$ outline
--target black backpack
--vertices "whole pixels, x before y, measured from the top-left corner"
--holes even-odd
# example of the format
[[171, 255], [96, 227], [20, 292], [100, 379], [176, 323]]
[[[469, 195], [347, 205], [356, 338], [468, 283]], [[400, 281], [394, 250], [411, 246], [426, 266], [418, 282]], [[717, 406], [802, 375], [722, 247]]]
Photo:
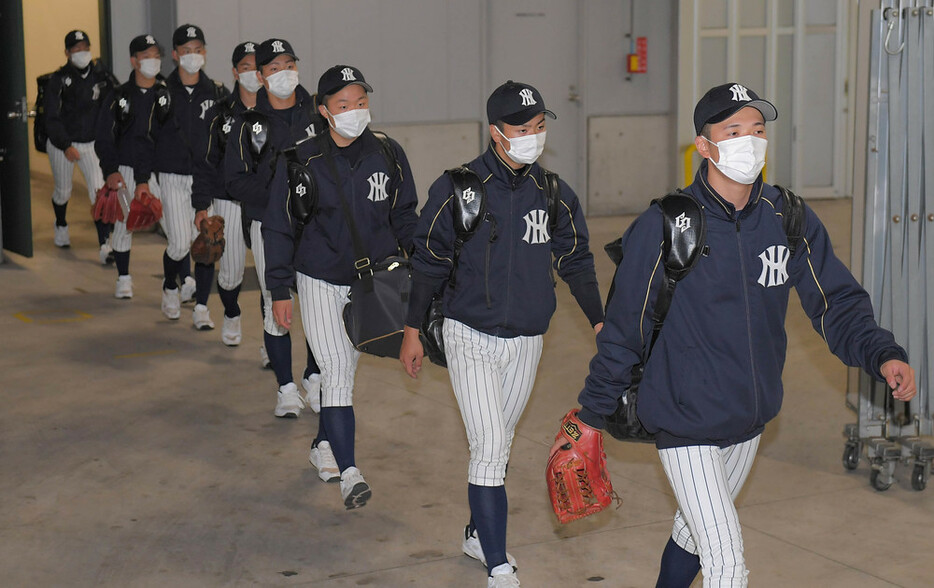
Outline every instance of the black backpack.
[[53, 73], [47, 73], [37, 77], [36, 114], [33, 123], [33, 128], [34, 132], [33, 136], [35, 149], [40, 152], [47, 153], [46, 144], [48, 139], [48, 135], [46, 129], [46, 116], [44, 104], [44, 97], [46, 89]]
[[[693, 269], [706, 249], [706, 216], [696, 198], [680, 189], [652, 202], [660, 207], [663, 215], [663, 241], [664, 285], [657, 295], [653, 315], [653, 330], [642, 361], [632, 367], [630, 386], [619, 399], [616, 411], [605, 419], [605, 428], [613, 437], [621, 441], [654, 442], [656, 436], [646, 430], [637, 416], [638, 389], [643, 375], [643, 370], [663, 326], [677, 283]], [[780, 191], [784, 204], [782, 217], [783, 227], [789, 243], [789, 258], [793, 257], [804, 234], [805, 207], [802, 199], [784, 187], [776, 186]], [[617, 266], [623, 258], [622, 241], [621, 237], [604, 248]], [[607, 300], [607, 307], [614, 293], [612, 285]]]
[[[446, 287], [454, 287], [457, 264], [462, 247], [476, 232], [482, 222], [488, 219], [492, 225], [488, 248], [496, 238], [495, 219], [487, 214], [485, 185], [479, 176], [465, 164], [445, 171], [451, 179], [453, 185], [452, 210], [454, 218], [455, 238], [453, 246], [452, 267]], [[442, 311], [443, 287], [441, 292], [434, 296], [421, 327], [422, 341], [425, 353], [431, 362], [447, 368], [442, 335], [443, 316]], [[542, 168], [544, 189], [549, 215], [549, 231], [553, 235], [557, 222], [558, 203], [560, 199], [560, 187], [558, 174]], [[492, 305], [487, 282], [487, 306]]]

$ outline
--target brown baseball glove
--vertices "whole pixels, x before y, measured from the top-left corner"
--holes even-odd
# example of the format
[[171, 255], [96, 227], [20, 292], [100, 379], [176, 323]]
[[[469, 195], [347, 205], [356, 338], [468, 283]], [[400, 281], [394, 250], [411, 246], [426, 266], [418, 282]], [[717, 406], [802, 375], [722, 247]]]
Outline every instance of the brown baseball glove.
[[223, 217], [215, 215], [206, 218], [201, 222], [200, 233], [191, 246], [191, 257], [196, 263], [207, 264], [209, 265], [215, 263], [222, 256], [225, 247], [224, 228], [225, 225]]
[[613, 489], [606, 467], [606, 456], [604, 451], [602, 432], [585, 424], [577, 417], [578, 409], [573, 409], [566, 414], [551, 449], [546, 471], [546, 479], [552, 504], [559, 521], [563, 524], [602, 511], [614, 500], [621, 501]]

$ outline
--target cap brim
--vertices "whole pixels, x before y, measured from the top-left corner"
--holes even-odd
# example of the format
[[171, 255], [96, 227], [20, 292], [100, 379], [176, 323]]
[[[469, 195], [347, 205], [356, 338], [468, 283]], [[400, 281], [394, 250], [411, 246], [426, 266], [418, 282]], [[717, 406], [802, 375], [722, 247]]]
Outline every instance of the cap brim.
[[[542, 110], [538, 110], [530, 108], [508, 116], [504, 117], [501, 119], [504, 123], [515, 126], [526, 124], [538, 115], [544, 113], [546, 117], [549, 117], [553, 119], [557, 118], [553, 112], [547, 109]], [[497, 121], [490, 121], [491, 124]]]

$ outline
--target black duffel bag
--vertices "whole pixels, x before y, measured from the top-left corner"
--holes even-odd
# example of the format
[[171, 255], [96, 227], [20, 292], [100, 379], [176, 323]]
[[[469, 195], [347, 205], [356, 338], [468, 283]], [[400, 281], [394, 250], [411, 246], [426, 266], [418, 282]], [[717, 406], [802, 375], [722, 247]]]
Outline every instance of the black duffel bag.
[[629, 388], [623, 395], [619, 401], [615, 412], [606, 418], [605, 425], [607, 432], [615, 438], [624, 441], [654, 443], [655, 435], [647, 431], [637, 416], [638, 390], [643, 367], [640, 363], [633, 367], [632, 382]]
[[429, 307], [420, 330], [421, 339], [425, 356], [433, 363], [442, 367], [447, 367], [442, 331], [444, 318], [442, 311], [442, 296], [436, 296], [432, 301]]
[[362, 352], [382, 357], [399, 357], [411, 286], [411, 265], [408, 259], [398, 256], [391, 256], [372, 266], [372, 274], [367, 273], [357, 278], [351, 285], [350, 300], [343, 309], [343, 318], [348, 337], [355, 348]]

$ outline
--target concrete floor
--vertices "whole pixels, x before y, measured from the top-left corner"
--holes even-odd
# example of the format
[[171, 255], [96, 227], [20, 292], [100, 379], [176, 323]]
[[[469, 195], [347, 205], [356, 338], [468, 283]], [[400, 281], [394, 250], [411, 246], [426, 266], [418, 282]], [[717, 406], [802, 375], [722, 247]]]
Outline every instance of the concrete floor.
[[[321, 483], [306, 458], [317, 420], [309, 410], [298, 420], [274, 419], [275, 385], [272, 372], [260, 369], [261, 326], [253, 267], [249, 264], [242, 298], [244, 343], [233, 349], [220, 344], [220, 331], [195, 332], [187, 305], [179, 322], [164, 319], [159, 309], [162, 240], [152, 233], [136, 237], [131, 267], [136, 293], [132, 302], [113, 299], [115, 268], [100, 267], [85, 195], [77, 188], [70, 212], [72, 248], [54, 248], [48, 181], [35, 180], [33, 209], [36, 253], [30, 260], [9, 253], [0, 269], [0, 396], [5, 408], [0, 414], [0, 586], [17, 586], [486, 586], [484, 569], [459, 551], [466, 519], [466, 440], [445, 370], [428, 365], [417, 382], [408, 379], [394, 360], [363, 357], [356, 380], [357, 460], [375, 495], [363, 510], [344, 511], [337, 485]], [[870, 487], [865, 459], [854, 473], [842, 469], [843, 426], [856, 419], [844, 404], [846, 370], [828, 351], [793, 300], [788, 323], [789, 345], [785, 409], [767, 428], [755, 468], [738, 501], [753, 586], [932, 586], [930, 555], [934, 542], [934, 493], [912, 491], [903, 467], [893, 488], [881, 494]], [[652, 586], [675, 506], [653, 447], [607, 441], [612, 481], [624, 502], [620, 508], [559, 527], [548, 502], [542, 471], [559, 419], [574, 403], [594, 350], [592, 333], [564, 284], [558, 284], [559, 307], [547, 336], [536, 388], [518, 430], [507, 485], [510, 497], [509, 550], [517, 558], [523, 586]], [[849, 201], [812, 202], [829, 226], [841, 257], [849, 259]], [[622, 232], [630, 218], [599, 218], [590, 220], [593, 242], [601, 246]], [[612, 267], [598, 245], [596, 259], [604, 293], [609, 285]], [[219, 327], [223, 312], [215, 294], [208, 305]], [[295, 345], [296, 374], [305, 352]]]

